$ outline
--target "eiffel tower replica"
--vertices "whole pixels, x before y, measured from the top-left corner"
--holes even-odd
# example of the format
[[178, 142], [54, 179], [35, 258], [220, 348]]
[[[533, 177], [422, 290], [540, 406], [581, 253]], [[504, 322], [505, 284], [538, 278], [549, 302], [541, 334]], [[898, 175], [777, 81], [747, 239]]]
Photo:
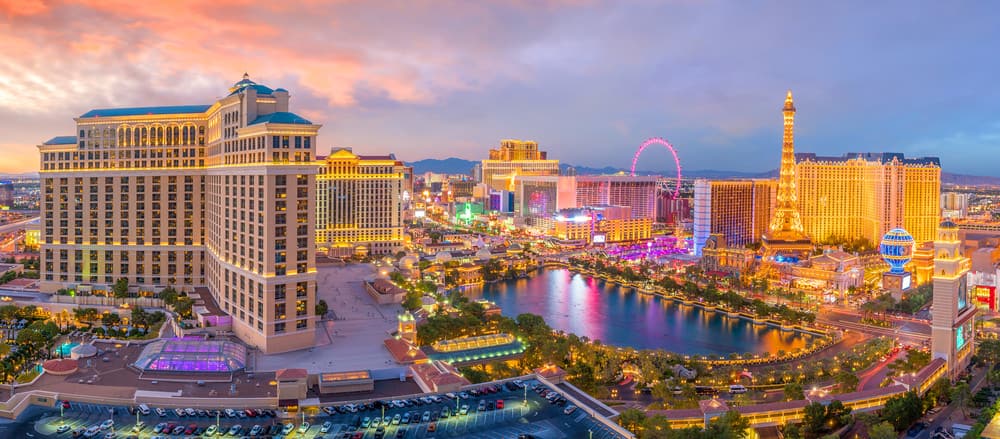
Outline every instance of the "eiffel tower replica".
[[762, 240], [762, 246], [766, 260], [778, 262], [794, 262], [808, 256], [813, 247], [810, 238], [805, 234], [799, 211], [797, 207], [797, 192], [795, 181], [794, 132], [794, 119], [796, 110], [793, 101], [791, 90], [789, 89], [782, 109], [784, 125], [781, 163], [779, 181], [777, 192], [777, 205], [767, 231]]

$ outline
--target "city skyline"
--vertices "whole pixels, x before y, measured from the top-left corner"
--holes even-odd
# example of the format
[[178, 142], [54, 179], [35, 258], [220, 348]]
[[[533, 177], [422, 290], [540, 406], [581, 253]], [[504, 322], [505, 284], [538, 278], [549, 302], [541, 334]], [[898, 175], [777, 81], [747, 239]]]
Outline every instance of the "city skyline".
[[[631, 152], [647, 137], [662, 136], [673, 142], [686, 169], [774, 170], [781, 133], [776, 112], [785, 89], [793, 88], [800, 111], [798, 150], [830, 156], [852, 151], [891, 151], [913, 156], [938, 156], [946, 172], [975, 175], [996, 175], [990, 160], [982, 160], [1000, 135], [1000, 123], [990, 116], [1000, 109], [985, 68], [968, 68], [977, 53], [987, 53], [998, 35], [989, 19], [990, 11], [930, 5], [920, 8], [896, 8], [892, 2], [858, 11], [859, 4], [792, 6], [601, 4], [437, 4], [432, 7], [340, 4], [256, 5], [246, 2], [125, 7], [115, 2], [48, 3], [0, 1], [1, 46], [9, 59], [0, 69], [0, 145], [6, 153], [0, 173], [37, 172], [36, 145], [54, 136], [72, 133], [72, 119], [94, 108], [152, 105], [205, 104], [246, 71], [257, 82], [284, 85], [293, 90], [302, 115], [327, 127], [319, 139], [318, 151], [347, 146], [371, 154], [396, 153], [401, 160], [454, 157], [475, 160], [502, 138], [535, 139], [554, 158], [573, 165], [628, 167]], [[668, 153], [651, 149], [640, 163], [647, 170], [670, 169]]]

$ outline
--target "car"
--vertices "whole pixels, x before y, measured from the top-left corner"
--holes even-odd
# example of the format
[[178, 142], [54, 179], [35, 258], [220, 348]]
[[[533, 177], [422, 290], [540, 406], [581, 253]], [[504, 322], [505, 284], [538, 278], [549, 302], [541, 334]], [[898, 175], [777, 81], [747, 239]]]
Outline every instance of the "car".
[[111, 418], [102, 422], [99, 427], [99, 430], [105, 430], [110, 428], [114, 426], [114, 422]]
[[504, 400], [502, 399], [500, 399], [496, 401], [496, 409], [503, 409], [504, 407]]
[[577, 408], [575, 405], [569, 405], [563, 410], [564, 414], [569, 415], [573, 413]]
[[449, 408], [447, 407], [443, 407], [440, 413], [440, 417], [443, 418], [448, 418], [451, 414], [451, 412]]
[[210, 436], [214, 436], [218, 433], [218, 429], [216, 424], [212, 424], [205, 430], [204, 435]]
[[240, 434], [242, 430], [242, 426], [238, 424], [234, 424], [236, 425], [231, 426], [227, 434], [231, 436], [236, 436]]
[[198, 409], [196, 411], [198, 415], [198, 416], [205, 417], [209, 415], [209, 414], [206, 410]]
[[183, 434], [184, 430], [185, 432], [185, 427], [182, 425], [178, 425], [172, 430], [170, 434], [174, 435], [178, 435]]
[[70, 409], [71, 407], [71, 405], [69, 401], [65, 401], [64, 399], [61, 404], [63, 409]]
[[249, 435], [254, 436], [256, 436], [262, 433], [263, 428], [262, 426], [258, 424], [259, 425], [254, 425], [251, 429]]
[[164, 433], [169, 434], [176, 426], [176, 424], [172, 423], [167, 423], [161, 431], [161, 433]]
[[104, 439], [116, 439], [117, 437], [117, 433], [112, 431], [111, 432], [107, 432], [104, 436]]
[[193, 434], [196, 429], [198, 428], [197, 424], [192, 423], [187, 426], [188, 427], [184, 429], [184, 434], [189, 434], [187, 435]]
[[299, 427], [297, 431], [298, 431], [299, 434], [303, 434], [307, 432], [308, 431], [310, 427], [310, 423], [308, 422], [303, 422]]
[[333, 414], [338, 411], [333, 407], [331, 406], [324, 406], [323, 405], [322, 410], [329, 415], [333, 415]]
[[225, 409], [224, 414], [225, 412], [226, 416], [231, 418], [236, 417], [236, 414], [234, 410], [232, 409]]
[[83, 437], [88, 438], [92, 438], [96, 436], [100, 433], [100, 428], [97, 426], [93, 426], [89, 428], [83, 433]]
[[137, 432], [142, 430], [146, 425], [145, 424], [142, 420], [139, 420], [134, 426], [133, 424], [132, 431], [133, 431]]
[[400, 423], [405, 424], [406, 424], [410, 423], [410, 419], [411, 419], [410, 413], [406, 412], [408, 413], [404, 413], [401, 418]]
[[75, 438], [80, 437], [86, 433], [86, 429], [81, 428], [75, 430], [71, 432], [71, 437]]
[[198, 413], [193, 409], [191, 408], [187, 408], [184, 410], [187, 415], [193, 417], [193, 416], [197, 416]]
[[487, 401], [487, 409], [490, 410], [494, 410], [495, 408], [495, 402], [493, 401]]
[[332, 429], [333, 423], [330, 421], [325, 421], [320, 430], [320, 433], [327, 433]]
[[281, 434], [286, 435], [290, 433], [295, 429], [295, 425], [292, 423], [286, 423], [283, 428]]
[[60, 426], [56, 429], [57, 434], [58, 433], [64, 433], [70, 430], [71, 428], [71, 426], [67, 424], [64, 424]]
[[247, 418], [247, 414], [245, 411], [241, 410], [237, 411], [236, 412], [237, 417], [242, 418]]
[[186, 416], [186, 412], [183, 410], [179, 408], [177, 408], [172, 411], [179, 417], [182, 417]]
[[401, 420], [401, 415], [397, 413], [397, 414], [394, 415], [391, 421], [391, 424], [394, 425], [399, 425]]
[[435, 432], [436, 430], [436, 423], [434, 422], [432, 422], [428, 425], [427, 430], [429, 432]]
[[365, 417], [362, 419], [361, 426], [363, 428], [367, 428], [371, 425], [372, 419], [369, 417]]
[[157, 415], [161, 417], [165, 417], [167, 414], [166, 410], [165, 410], [162, 408], [157, 408], [154, 410]]
[[455, 393], [451, 392], [449, 392], [445, 394], [446, 397], [452, 400], [456, 399], [458, 397]]
[[469, 398], [471, 396], [466, 392], [461, 392], [457, 395], [462, 399], [465, 400]]
[[424, 411], [421, 417], [421, 421], [424, 422], [428, 422], [430, 419], [430, 412], [428, 411]]
[[459, 411], [459, 414], [462, 415], [467, 415], [469, 410], [469, 406], [467, 405], [462, 405]]
[[485, 411], [486, 409], [486, 400], [480, 400], [478, 406], [478, 411]]
[[364, 435], [364, 433], [362, 432], [355, 432], [351, 437], [351, 439], [362, 439]]

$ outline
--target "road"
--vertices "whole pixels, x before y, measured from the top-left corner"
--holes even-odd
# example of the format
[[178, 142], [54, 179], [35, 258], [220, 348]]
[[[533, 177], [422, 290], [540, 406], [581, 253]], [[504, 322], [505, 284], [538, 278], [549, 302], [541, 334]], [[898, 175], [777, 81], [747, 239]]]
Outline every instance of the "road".
[[923, 345], [930, 340], [930, 325], [926, 320], [895, 317], [890, 317], [890, 321], [894, 324], [891, 328], [883, 328], [860, 323], [862, 315], [852, 310], [836, 307], [823, 307], [817, 318], [817, 322], [828, 325], [868, 333], [873, 335], [886, 336], [896, 338], [902, 343], [917, 346]]
[[22, 229], [29, 223], [39, 219], [39, 217], [36, 217], [17, 222], [7, 224], [0, 226], [0, 234], [8, 233]]

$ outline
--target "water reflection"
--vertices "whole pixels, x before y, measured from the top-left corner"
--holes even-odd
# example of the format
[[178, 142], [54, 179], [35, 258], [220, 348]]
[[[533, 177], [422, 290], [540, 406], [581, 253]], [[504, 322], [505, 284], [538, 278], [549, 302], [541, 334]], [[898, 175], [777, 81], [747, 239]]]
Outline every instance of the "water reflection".
[[688, 354], [726, 354], [734, 352], [774, 352], [804, 347], [810, 336], [766, 326], [755, 325], [744, 319], [732, 318], [720, 313], [684, 306], [597, 279], [576, 274], [564, 269], [541, 270], [535, 277], [486, 285], [480, 290], [467, 291], [474, 297], [482, 297], [501, 305], [504, 315], [514, 317], [522, 313], [540, 314], [550, 326], [611, 345], [633, 347], [643, 349], [659, 349]]

